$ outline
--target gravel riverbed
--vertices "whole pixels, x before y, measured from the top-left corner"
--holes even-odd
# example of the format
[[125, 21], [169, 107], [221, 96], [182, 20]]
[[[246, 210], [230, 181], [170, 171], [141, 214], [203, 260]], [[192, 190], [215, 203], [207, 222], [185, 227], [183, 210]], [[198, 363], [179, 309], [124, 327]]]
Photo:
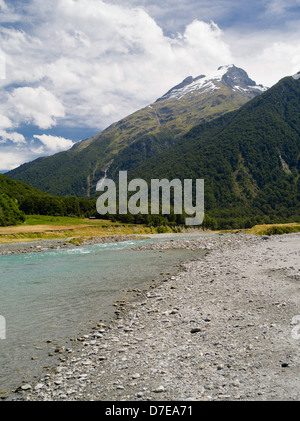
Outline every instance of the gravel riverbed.
[[297, 401], [300, 397], [300, 311], [299, 304], [300, 282], [300, 234], [266, 237], [238, 234], [229, 236], [171, 241], [145, 246], [139, 248], [171, 249], [175, 248], [204, 249], [208, 251], [204, 258], [184, 264], [176, 276], [171, 276], [147, 291], [136, 291], [136, 300], [128, 302], [122, 301], [116, 303], [116, 320], [109, 326], [98, 324], [98, 328], [81, 338], [73, 350], [71, 341], [67, 356], [54, 371], [48, 372], [34, 384], [23, 384], [12, 400], [47, 401], [160, 401], [288, 400]]
[[[8, 243], [0, 244], [0, 255], [4, 255], [23, 254], [28, 253], [41, 252], [56, 249], [56, 250], [68, 248], [74, 248], [74, 244], [69, 241], [73, 238], [68, 238], [64, 239], [46, 239], [28, 242], [22, 242]], [[107, 243], [120, 242], [139, 239], [143, 236], [129, 235], [114, 235], [116, 236], [96, 237], [92, 238], [83, 240], [81, 244], [78, 244], [78, 246], [94, 245], [94, 244]]]

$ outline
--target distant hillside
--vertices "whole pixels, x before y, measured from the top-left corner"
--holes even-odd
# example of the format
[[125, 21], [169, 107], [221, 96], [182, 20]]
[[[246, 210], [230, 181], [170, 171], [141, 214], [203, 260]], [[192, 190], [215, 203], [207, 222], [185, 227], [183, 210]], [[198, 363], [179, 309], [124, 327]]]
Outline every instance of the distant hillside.
[[25, 216], [24, 214], [19, 208], [16, 200], [11, 198], [4, 194], [0, 194], [0, 226], [5, 226], [16, 225], [21, 223], [25, 221]]
[[13, 180], [0, 173], [0, 226], [15, 225], [24, 221], [24, 215], [29, 214], [69, 216], [89, 216], [96, 215], [95, 201], [86, 199], [57, 197], [45, 193], [22, 182]]
[[41, 191], [33, 187], [22, 182], [13, 180], [5, 175], [0, 173], [0, 193], [5, 194], [10, 197], [16, 199], [19, 203], [26, 197], [37, 197], [35, 196], [47, 197], [48, 195]]
[[285, 78], [261, 95], [253, 99], [238, 110], [227, 114], [211, 122], [196, 126], [175, 145], [167, 151], [151, 159], [130, 173], [130, 178], [143, 178], [149, 182], [152, 178], [183, 179], [189, 178], [193, 179], [201, 178], [205, 179], [205, 208], [207, 213], [218, 221], [219, 228], [227, 228], [253, 225], [257, 223], [300, 221], [300, 79], [295, 76]]
[[222, 66], [213, 74], [209, 76], [188, 77], [183, 82], [172, 89], [154, 103], [140, 110], [112, 125], [102, 132], [89, 139], [78, 143], [70, 150], [48, 157], [35, 160], [7, 173], [9, 177], [28, 183], [48, 193], [63, 196], [89, 197], [94, 195], [97, 182], [106, 174], [113, 179], [120, 170], [130, 170], [137, 167], [146, 160], [163, 152], [176, 143], [180, 136], [186, 133], [196, 124], [212, 120], [230, 111], [235, 110], [255, 96], [260, 95], [266, 89], [249, 78], [245, 71], [234, 66]]

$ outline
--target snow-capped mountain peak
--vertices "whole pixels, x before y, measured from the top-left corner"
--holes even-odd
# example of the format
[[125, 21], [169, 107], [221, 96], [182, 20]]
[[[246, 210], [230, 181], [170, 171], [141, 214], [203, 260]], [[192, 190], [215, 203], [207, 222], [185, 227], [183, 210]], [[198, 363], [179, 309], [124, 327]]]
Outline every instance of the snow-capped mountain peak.
[[173, 99], [180, 99], [187, 95], [198, 94], [208, 94], [221, 89], [224, 86], [247, 97], [251, 96], [252, 97], [260, 94], [268, 89], [261, 85], [257, 85], [254, 81], [249, 78], [247, 73], [242, 69], [236, 67], [236, 66], [232, 64], [230, 65], [225, 65], [220, 67], [214, 72], [207, 76], [203, 75], [194, 78], [190, 76], [183, 80], [181, 84], [175, 86], [159, 99], [156, 101], [161, 101]]

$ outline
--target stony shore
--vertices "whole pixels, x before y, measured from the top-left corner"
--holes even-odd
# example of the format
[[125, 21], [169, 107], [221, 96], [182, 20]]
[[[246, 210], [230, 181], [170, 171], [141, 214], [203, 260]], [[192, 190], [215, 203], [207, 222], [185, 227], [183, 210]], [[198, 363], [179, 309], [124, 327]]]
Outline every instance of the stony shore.
[[119, 302], [116, 308], [117, 319], [109, 326], [99, 325], [97, 330], [82, 338], [79, 346], [52, 372], [47, 373], [35, 384], [22, 386], [13, 399], [35, 401], [88, 401], [92, 400], [109, 401], [194, 401], [283, 400], [297, 401], [300, 397], [300, 313], [299, 303], [300, 283], [300, 234], [266, 237], [238, 234], [186, 240], [178, 240], [147, 246], [158, 249], [174, 248], [207, 249], [205, 258], [184, 264], [181, 271], [148, 291], [139, 291], [139, 299], [133, 302]]
[[[56, 249], [70, 248], [74, 248], [74, 244], [70, 242], [71, 238], [67, 238], [65, 239], [56, 239], [42, 240], [31, 242], [22, 242], [8, 243], [0, 244], [0, 255], [24, 254], [25, 253], [41, 252]], [[119, 242], [131, 240], [140, 238], [140, 236], [132, 235], [114, 235], [116, 236], [95, 237], [91, 239], [85, 239], [82, 243], [77, 245], [83, 246], [104, 243]]]

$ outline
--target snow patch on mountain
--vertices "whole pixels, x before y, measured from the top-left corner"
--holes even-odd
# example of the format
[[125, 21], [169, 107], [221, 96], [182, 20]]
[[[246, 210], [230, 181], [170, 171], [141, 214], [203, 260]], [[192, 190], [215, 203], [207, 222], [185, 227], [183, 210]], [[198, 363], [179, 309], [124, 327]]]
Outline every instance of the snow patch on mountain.
[[296, 80], [300, 79], [300, 70], [298, 73], [292, 76], [295, 80]]
[[173, 99], [180, 99], [187, 95], [194, 94], [208, 94], [220, 89], [222, 84], [225, 86], [236, 92], [238, 91], [244, 95], [257, 95], [269, 89], [261, 85], [258, 85], [248, 77], [247, 73], [242, 69], [240, 69], [232, 64], [219, 67], [218, 70], [208, 76], [202, 75], [195, 78], [189, 76], [180, 84], [171, 89], [163, 96], [156, 101], [161, 101]]

